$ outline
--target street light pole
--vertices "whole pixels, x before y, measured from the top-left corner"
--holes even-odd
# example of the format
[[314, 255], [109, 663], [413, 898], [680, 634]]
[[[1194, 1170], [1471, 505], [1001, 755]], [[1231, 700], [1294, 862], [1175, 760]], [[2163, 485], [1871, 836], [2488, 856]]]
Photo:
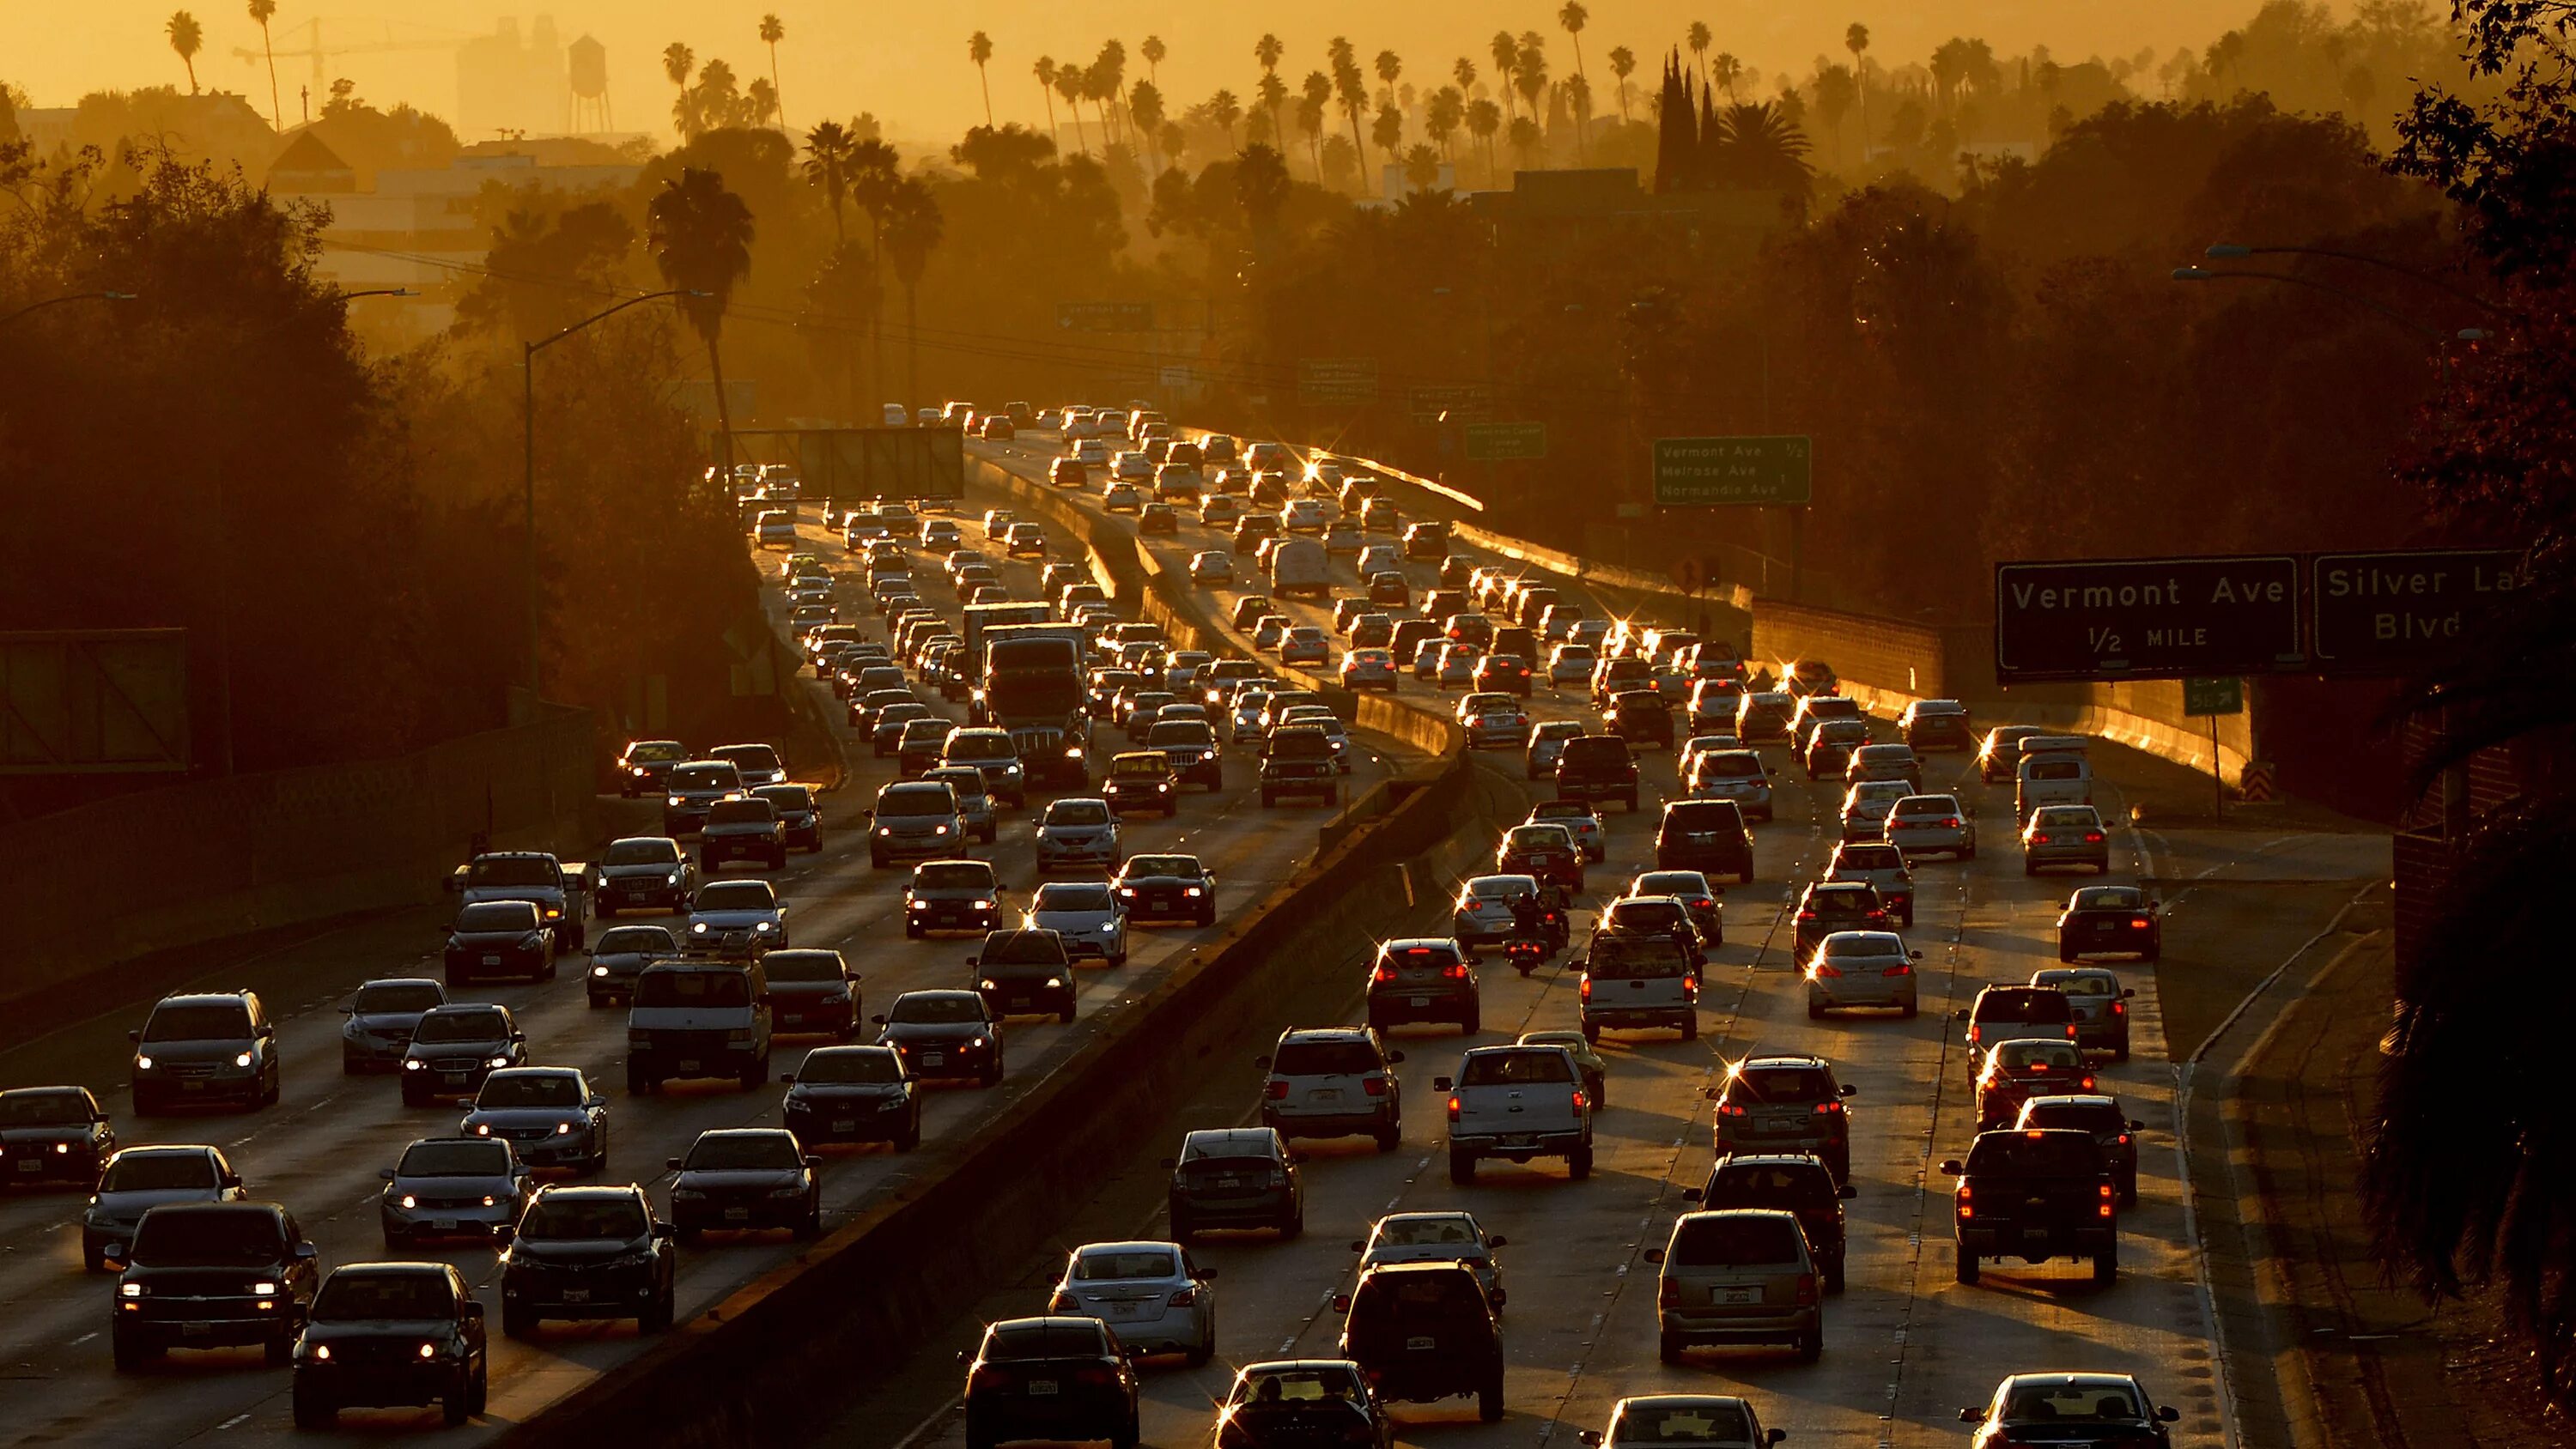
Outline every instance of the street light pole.
[[2204, 255], [2212, 260], [2237, 260], [2256, 255], [2301, 255], [2343, 260], [2376, 267], [2423, 283], [2493, 315], [2507, 315], [2505, 308], [2456, 284], [2418, 268], [2385, 257], [2327, 247], [2284, 245], [2249, 245], [2221, 242], [2207, 246]]
[[90, 300], [113, 301], [128, 301], [136, 299], [136, 294], [111, 290], [103, 290], [54, 297], [29, 304], [0, 317], [0, 327], [5, 327], [34, 312], [67, 303]]
[[613, 315], [646, 302], [675, 297], [704, 297], [710, 294], [692, 289], [666, 289], [626, 299], [538, 340], [523, 342], [523, 580], [525, 596], [527, 689], [531, 709], [540, 695], [542, 686], [540, 597], [538, 584], [534, 474], [534, 406], [533, 367], [537, 353]]

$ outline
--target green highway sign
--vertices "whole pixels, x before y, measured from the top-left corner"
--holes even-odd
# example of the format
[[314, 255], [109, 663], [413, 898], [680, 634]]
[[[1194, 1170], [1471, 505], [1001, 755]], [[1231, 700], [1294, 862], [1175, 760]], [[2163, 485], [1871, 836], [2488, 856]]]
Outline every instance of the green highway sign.
[[1493, 396], [1491, 387], [1484, 384], [1417, 385], [1407, 390], [1408, 411], [1414, 423], [1426, 425], [1436, 424], [1443, 420], [1471, 423], [1487, 419], [1491, 416]]
[[1764, 505], [1805, 506], [1812, 501], [1811, 439], [1805, 436], [1743, 436], [1657, 439], [1653, 444], [1654, 502], [1660, 507]]
[[1146, 332], [1154, 329], [1154, 306], [1149, 302], [1081, 301], [1077, 302], [1060, 302], [1057, 307], [1058, 330], [1086, 332]]
[[2243, 714], [2245, 710], [2244, 680], [2240, 677], [2186, 677], [2183, 681], [2184, 715], [2193, 717]]
[[1463, 429], [1466, 458], [1475, 462], [1526, 461], [1544, 459], [1547, 454], [1547, 435], [1544, 421], [1496, 423], [1469, 423]]
[[1299, 395], [1301, 404], [1313, 406], [1343, 406], [1372, 404], [1378, 399], [1378, 369], [1375, 357], [1302, 359], [1299, 363]]

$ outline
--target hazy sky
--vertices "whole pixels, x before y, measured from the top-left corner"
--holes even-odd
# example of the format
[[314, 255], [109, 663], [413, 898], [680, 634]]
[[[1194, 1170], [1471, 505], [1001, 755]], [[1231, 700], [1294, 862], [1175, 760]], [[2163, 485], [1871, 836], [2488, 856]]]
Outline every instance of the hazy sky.
[[[456, 108], [455, 60], [443, 43], [491, 30], [499, 16], [551, 14], [566, 40], [587, 31], [606, 44], [618, 128], [667, 132], [671, 91], [660, 73], [658, 54], [673, 39], [729, 61], [747, 78], [769, 64], [755, 33], [759, 15], [774, 8], [788, 31], [777, 57], [787, 120], [800, 129], [824, 115], [871, 110], [899, 136], [948, 138], [984, 116], [966, 37], [979, 27], [993, 36], [992, 103], [996, 120], [1045, 120], [1031, 65], [1040, 54], [1087, 62], [1110, 34], [1126, 41], [1132, 75], [1144, 74], [1138, 42], [1157, 33], [1171, 51], [1160, 72], [1174, 112], [1223, 85], [1247, 96], [1259, 73], [1250, 48], [1262, 31], [1276, 32], [1289, 49], [1280, 69], [1292, 87], [1321, 62], [1328, 38], [1349, 35], [1364, 61], [1391, 47], [1407, 62], [1407, 80], [1443, 79], [1462, 53], [1487, 71], [1486, 44], [1496, 29], [1544, 31], [1554, 73], [1572, 70], [1573, 45], [1555, 23], [1556, 0], [1317, 0], [1281, 5], [1151, 3], [1147, 0], [967, 0], [906, 6], [799, 0], [574, 0], [514, 10], [477, 2], [426, 7], [415, 0], [281, 0], [273, 25], [280, 50], [304, 50], [308, 23], [320, 18], [326, 47], [429, 41], [441, 44], [338, 55], [328, 68], [379, 105], [402, 99], [446, 115]], [[1891, 65], [1919, 59], [1950, 34], [1982, 36], [2004, 55], [2044, 42], [2063, 60], [2203, 45], [2253, 14], [2259, 0], [1592, 0], [1582, 49], [1607, 111], [1606, 51], [1624, 43], [1640, 55], [1640, 84], [1692, 20], [1706, 20], [1724, 49], [1766, 73], [1807, 69], [1820, 52], [1840, 54], [1844, 26], [1857, 19], [1873, 31], [1872, 55]], [[23, 87], [38, 105], [68, 105], [87, 91], [186, 81], [164, 35], [170, 0], [96, 0], [80, 5], [0, 0], [0, 78]], [[266, 99], [266, 72], [230, 53], [260, 42], [243, 0], [190, 0], [207, 40], [196, 64], [200, 83]], [[290, 120], [312, 61], [281, 56], [277, 74]]]

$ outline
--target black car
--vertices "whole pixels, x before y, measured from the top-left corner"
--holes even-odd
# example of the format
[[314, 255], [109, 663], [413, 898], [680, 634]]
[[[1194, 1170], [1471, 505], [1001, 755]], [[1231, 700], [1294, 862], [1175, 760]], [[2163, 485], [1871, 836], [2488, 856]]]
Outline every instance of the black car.
[[974, 971], [977, 990], [983, 995], [996, 1019], [1013, 1015], [1054, 1014], [1060, 1022], [1072, 1022], [1076, 1013], [1077, 982], [1061, 935], [1052, 929], [1030, 929], [989, 931], [977, 953], [966, 960]]
[[0, 1090], [0, 1192], [12, 1186], [57, 1185], [94, 1186], [105, 1159], [116, 1150], [116, 1136], [106, 1114], [88, 1089], [76, 1085]]
[[989, 862], [972, 859], [937, 859], [918, 863], [904, 893], [904, 922], [907, 938], [919, 938], [933, 930], [984, 932], [1001, 929], [1004, 912], [999, 883]]
[[2117, 1099], [2106, 1094], [2077, 1094], [2034, 1096], [2023, 1101], [2012, 1125], [2016, 1129], [2073, 1128], [2091, 1132], [2117, 1188], [2121, 1206], [2134, 1207], [2138, 1200], [2138, 1157], [2137, 1134], [2144, 1130], [2144, 1122], [2128, 1118]]
[[1471, 1037], [1481, 1029], [1480, 982], [1471, 960], [1456, 939], [1414, 938], [1393, 940], [1380, 945], [1371, 966], [1365, 993], [1368, 1026], [1382, 1033], [1398, 1023], [1429, 1021], [1457, 1023]]
[[527, 1338], [543, 1320], [637, 1319], [640, 1333], [667, 1331], [673, 1321], [676, 1261], [672, 1225], [656, 1219], [640, 1186], [542, 1186], [516, 1225], [500, 1229], [504, 1335]]
[[[136, 1048], [130, 1076], [133, 1109], [147, 1115], [177, 1106], [230, 1101], [251, 1109], [278, 1101], [282, 1070], [275, 1029], [255, 992], [239, 991], [176, 995], [158, 1001], [142, 1029], [128, 1033]], [[535, 907], [519, 903], [532, 921]]]
[[[1655, 841], [1655, 867], [1660, 870], [1693, 870], [1712, 878], [1727, 876], [1748, 884], [1753, 881], [1755, 868], [1752, 840], [1741, 806], [1734, 800], [1674, 800], [1666, 803]], [[1569, 742], [1568, 751], [1583, 740]]]
[[1614, 734], [1586, 734], [1565, 741], [1553, 771], [1557, 794], [1564, 799], [1583, 801], [1620, 799], [1632, 813], [1639, 808], [1639, 772], [1626, 740]]
[[790, 1087], [782, 1106], [782, 1121], [804, 1143], [888, 1141], [897, 1151], [911, 1151], [921, 1140], [922, 1112], [918, 1089], [899, 1052], [887, 1046], [856, 1045], [818, 1048], [808, 1053], [796, 1071], [781, 1076]]
[[1360, 1449], [1391, 1449], [1398, 1431], [1362, 1367], [1346, 1360], [1300, 1359], [1254, 1363], [1241, 1368], [1219, 1413], [1215, 1442], [1218, 1449], [1300, 1449], [1320, 1445], [1348, 1445]]
[[773, 1031], [827, 1034], [845, 1040], [856, 1035], [863, 1016], [859, 977], [837, 950], [799, 948], [766, 952], [761, 959], [768, 981]]
[[1162, 753], [1181, 784], [1203, 785], [1213, 792], [1224, 788], [1223, 761], [1214, 728], [1201, 720], [1159, 720], [1150, 727], [1144, 743], [1147, 748]]
[[2072, 962], [2087, 955], [2133, 955], [2148, 963], [2161, 961], [2161, 903], [2138, 888], [2127, 886], [2092, 886], [2074, 891], [2057, 921], [2057, 951], [2061, 962]]
[[1334, 1306], [1346, 1315], [1339, 1342], [1343, 1356], [1359, 1364], [1384, 1399], [1424, 1403], [1448, 1397], [1475, 1396], [1481, 1422], [1498, 1422], [1504, 1413], [1504, 1364], [1498, 1324], [1480, 1278], [1472, 1267], [1452, 1260], [1379, 1264], [1364, 1271], [1352, 1291], [1335, 1297]]
[[1970, 1007], [1956, 1012], [1957, 1019], [1968, 1023], [1963, 1040], [1973, 1072], [1987, 1049], [1999, 1042], [2017, 1038], [2061, 1038], [2068, 1041], [2079, 1041], [2079, 1028], [2069, 995], [2053, 986], [1996, 985], [1982, 988]]
[[109, 1261], [121, 1268], [109, 1324], [113, 1359], [118, 1370], [136, 1370], [173, 1347], [208, 1348], [261, 1345], [271, 1364], [285, 1364], [319, 1281], [318, 1253], [287, 1209], [273, 1203], [235, 1201], [161, 1205], [145, 1212], [130, 1244], [109, 1250]]
[[555, 940], [543, 924], [538, 906], [528, 901], [492, 901], [464, 905], [459, 911], [443, 951], [444, 982], [451, 988], [482, 979], [505, 976], [550, 981], [556, 973]]
[[396, 1071], [422, 1014], [447, 1000], [445, 990], [439, 981], [427, 978], [385, 978], [363, 982], [343, 1012], [349, 1019], [342, 1028], [343, 1075], [357, 1075], [378, 1067]]
[[928, 990], [902, 993], [886, 1014], [871, 1019], [881, 1028], [878, 1043], [896, 1050], [908, 1074], [915, 1077], [968, 1077], [987, 1087], [998, 1085], [1005, 1072], [1005, 1047], [1000, 1022], [979, 992], [966, 990]]
[[2101, 1449], [2165, 1449], [2170, 1443], [2169, 1426], [2180, 1419], [2173, 1405], [2155, 1406], [2135, 1376], [2111, 1373], [2038, 1372], [2012, 1374], [2001, 1381], [1988, 1405], [1959, 1409], [1959, 1421], [1977, 1425], [1971, 1449], [2003, 1449], [2022, 1444], [2087, 1443]]
[[1340, 803], [1340, 771], [1334, 757], [1331, 736], [1319, 726], [1293, 725], [1272, 729], [1262, 745], [1259, 771], [1261, 804], [1268, 809], [1285, 797], [1314, 797], [1331, 806]]
[[787, 851], [786, 829], [776, 806], [768, 799], [749, 798], [717, 802], [709, 809], [700, 831], [699, 860], [701, 869], [711, 873], [732, 860], [754, 860], [775, 871], [784, 867]]
[[404, 1262], [351, 1265], [334, 1270], [322, 1284], [293, 1351], [293, 1421], [301, 1429], [331, 1428], [343, 1407], [415, 1406], [439, 1402], [446, 1425], [460, 1426], [485, 1410], [489, 1364], [482, 1305], [454, 1268], [442, 1263]]
[[1704, 1187], [1685, 1191], [1684, 1197], [1704, 1209], [1763, 1208], [1786, 1210], [1797, 1217], [1830, 1292], [1844, 1289], [1848, 1229], [1843, 1201], [1856, 1197], [1856, 1187], [1838, 1182], [1822, 1157], [1804, 1153], [1760, 1154], [1741, 1153], [1717, 1158]]
[[405, 1106], [424, 1106], [434, 1101], [473, 1096], [493, 1070], [527, 1064], [525, 1036], [506, 1006], [449, 1002], [424, 1014], [398, 1070]]
[[1203, 927], [1215, 924], [1215, 879], [1195, 855], [1131, 855], [1112, 882], [1131, 922], [1186, 920]]
[[1674, 743], [1673, 713], [1669, 701], [1655, 689], [1644, 688], [1624, 690], [1615, 695], [1604, 714], [1605, 729], [1633, 745], [1670, 749]]
[[681, 911], [698, 885], [698, 869], [675, 839], [665, 836], [645, 836], [613, 840], [599, 861], [599, 882], [594, 901], [595, 912], [602, 918], [611, 918], [620, 910], [656, 909]]
[[754, 799], [767, 800], [779, 815], [786, 846], [818, 853], [823, 849], [820, 808], [811, 786], [797, 783], [783, 783], [761, 787], [753, 792]]
[[1178, 533], [1179, 516], [1170, 505], [1163, 503], [1151, 503], [1143, 506], [1137, 518], [1136, 530], [1139, 535], [1173, 535]]
[[739, 1128], [702, 1131], [685, 1157], [668, 1158], [667, 1166], [676, 1175], [671, 1191], [672, 1219], [684, 1246], [708, 1229], [786, 1228], [799, 1238], [814, 1238], [821, 1233], [820, 1187], [813, 1169], [819, 1160], [807, 1155], [793, 1131], [773, 1128]]
[[1172, 1239], [1187, 1246], [1198, 1232], [1210, 1229], [1276, 1228], [1284, 1240], [1300, 1237], [1303, 1230], [1303, 1193], [1298, 1158], [1275, 1128], [1261, 1127], [1194, 1130], [1185, 1135], [1179, 1156], [1162, 1161], [1172, 1174], [1167, 1201]]
[[1137, 1379], [1129, 1354], [1110, 1327], [1094, 1318], [1049, 1316], [1003, 1320], [988, 1327], [978, 1350], [970, 1359], [963, 1400], [968, 1444], [980, 1449], [1014, 1440], [1105, 1440], [1122, 1449], [1130, 1449], [1139, 1442]]
[[645, 968], [659, 961], [678, 961], [685, 954], [674, 932], [662, 926], [622, 926], [607, 930], [592, 944], [589, 968], [585, 979], [588, 1004], [596, 1009], [632, 1000], [636, 980]]
[[631, 742], [620, 755], [615, 768], [622, 797], [629, 798], [662, 793], [670, 770], [689, 759], [686, 747], [676, 740], [640, 740]]
[[1714, 1103], [1713, 1145], [1717, 1158], [1752, 1151], [1812, 1153], [1829, 1167], [1837, 1183], [1850, 1178], [1851, 1115], [1846, 1102], [1858, 1089], [1839, 1082], [1831, 1063], [1820, 1057], [1801, 1054], [1755, 1055], [1727, 1066], [1720, 1086], [1703, 1090]]
[[1849, 881], [1820, 881], [1805, 888], [1796, 910], [1793, 929], [1793, 960], [1804, 964], [1828, 935], [1841, 931], [1893, 930], [1892, 916], [1872, 884]]

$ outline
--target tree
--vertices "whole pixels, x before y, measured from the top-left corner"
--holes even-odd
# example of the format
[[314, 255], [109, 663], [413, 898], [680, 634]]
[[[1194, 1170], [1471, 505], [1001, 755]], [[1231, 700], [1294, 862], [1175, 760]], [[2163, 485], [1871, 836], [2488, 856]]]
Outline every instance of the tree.
[[1636, 57], [1631, 49], [1623, 45], [1612, 48], [1608, 56], [1616, 84], [1617, 99], [1623, 125], [1630, 121], [1628, 98], [1629, 90], [1628, 79], [1636, 70]]
[[[1707, 54], [1713, 42], [1713, 35], [1709, 26], [1704, 21], [1693, 21], [1686, 31], [1686, 41], [1695, 58], [1695, 62], [1705, 70], [1707, 63]], [[1715, 72], [1707, 72], [1707, 77], [1713, 84], [1716, 80]]]
[[1280, 60], [1284, 57], [1284, 45], [1275, 34], [1265, 33], [1256, 41], [1254, 52], [1256, 60], [1266, 73], [1275, 73]]
[[1050, 138], [1054, 137], [1058, 128], [1053, 110], [1057, 69], [1055, 61], [1050, 56], [1040, 55], [1033, 65], [1033, 72], [1040, 86], [1048, 120]]
[[1464, 123], [1471, 134], [1484, 144], [1489, 185], [1496, 178], [1497, 162], [1493, 145], [1502, 125], [1502, 111], [1500, 106], [1489, 98], [1479, 98], [1468, 104]]
[[888, 142], [873, 137], [859, 141], [852, 148], [847, 168], [852, 199], [870, 216], [871, 228], [869, 255], [872, 298], [870, 314], [870, 382], [882, 391], [885, 381], [880, 323], [883, 308], [875, 299], [881, 295], [887, 231], [895, 195], [901, 184], [899, 152]]
[[1136, 133], [1150, 144], [1156, 142], [1165, 119], [1165, 106], [1158, 88], [1152, 80], [1136, 83], [1129, 93], [1128, 112], [1137, 129]]
[[1462, 55], [1453, 63], [1452, 78], [1462, 98], [1472, 96], [1478, 77], [1478, 69], [1471, 58]]
[[1850, 68], [1838, 64], [1823, 67], [1816, 73], [1812, 85], [1816, 110], [1828, 133], [1838, 167], [1841, 120], [1851, 111], [1858, 90]]
[[1331, 82], [1320, 72], [1311, 72], [1296, 106], [1296, 124], [1309, 140], [1311, 161], [1319, 185], [1323, 178], [1323, 166], [1319, 147], [1332, 89]]
[[1578, 157], [1588, 163], [1588, 146], [1586, 136], [1592, 112], [1592, 99], [1587, 79], [1580, 73], [1563, 81], [1560, 94], [1566, 108], [1571, 114], [1577, 142]]
[[1805, 159], [1811, 147], [1808, 137], [1773, 103], [1737, 103], [1717, 116], [1714, 138], [1703, 136], [1709, 176], [1722, 188], [1777, 190], [1788, 195], [1794, 207], [1803, 212], [1813, 188], [1812, 168]]
[[1052, 85], [1055, 93], [1065, 99], [1077, 125], [1077, 141], [1084, 153], [1088, 154], [1088, 141], [1080, 110], [1080, 101], [1085, 97], [1085, 78], [1083, 68], [1068, 63], [1055, 66]]
[[1336, 95], [1349, 122], [1354, 149], [1356, 173], [1364, 180], [1367, 168], [1365, 143], [1361, 133], [1361, 119], [1367, 100], [1365, 76], [1356, 61], [1354, 48], [1348, 38], [1336, 37], [1328, 44], [1328, 56], [1333, 69], [1332, 81]]
[[725, 311], [734, 288], [749, 274], [755, 227], [750, 211], [714, 171], [685, 166], [647, 205], [647, 242], [665, 285], [699, 294], [680, 298], [681, 309], [706, 345], [728, 476], [734, 460], [729, 404], [726, 394], [719, 342]]
[[1207, 101], [1209, 119], [1213, 120], [1225, 134], [1228, 151], [1233, 150], [1235, 128], [1242, 118], [1243, 108], [1236, 96], [1229, 89], [1219, 88]]
[[1391, 160], [1400, 160], [1404, 120], [1403, 112], [1390, 102], [1381, 107], [1372, 121], [1371, 136], [1382, 153]]
[[1168, 55], [1167, 48], [1157, 35], [1147, 35], [1140, 47], [1140, 54], [1149, 66], [1149, 80], [1158, 85], [1159, 75], [1158, 71], [1159, 61]]
[[664, 73], [678, 92], [673, 111], [676, 129], [685, 141], [695, 130], [694, 117], [689, 98], [689, 82], [696, 67], [693, 49], [676, 41], [666, 47], [662, 55]]
[[1518, 44], [1513, 81], [1523, 101], [1523, 109], [1534, 122], [1541, 114], [1539, 101], [1547, 93], [1548, 71], [1543, 48], [1544, 38], [1533, 31], [1524, 33]]
[[993, 122], [989, 91], [988, 63], [993, 54], [993, 44], [985, 31], [977, 30], [970, 35], [969, 48], [970, 60], [977, 66], [987, 126], [991, 126]]
[[1711, 64], [1709, 73], [1712, 86], [1725, 91], [1731, 104], [1737, 99], [1737, 87], [1743, 75], [1743, 69], [1740, 60], [1731, 53], [1720, 53]]
[[1520, 50], [1518, 42], [1508, 31], [1498, 30], [1489, 41], [1489, 51], [1494, 67], [1497, 85], [1503, 97], [1502, 104], [1507, 121], [1512, 115], [1513, 80], [1519, 61]]
[[1537, 122], [1527, 115], [1515, 117], [1509, 127], [1509, 140], [1519, 159], [1527, 168], [1536, 169], [1543, 158], [1543, 134]]
[[1870, 43], [1870, 31], [1864, 23], [1852, 22], [1846, 27], [1845, 46], [1853, 58], [1852, 69], [1855, 86], [1854, 100], [1858, 111], [1861, 140], [1861, 164], [1866, 167], [1869, 154], [1869, 130], [1867, 116], [1868, 71], [1862, 59]]
[[1275, 34], [1265, 33], [1256, 42], [1254, 54], [1264, 73], [1256, 91], [1263, 107], [1269, 113], [1272, 136], [1276, 139], [1282, 135], [1280, 109], [1286, 97], [1285, 83], [1277, 76], [1277, 67], [1284, 54], [1284, 45]]
[[834, 224], [836, 243], [846, 241], [844, 206], [850, 190], [852, 160], [857, 142], [839, 122], [826, 120], [808, 132], [806, 138], [807, 155], [802, 164], [802, 173], [807, 181], [825, 193]]
[[746, 88], [742, 107], [737, 113], [737, 124], [748, 127], [765, 127], [779, 115], [777, 93], [770, 78], [755, 76]]
[[174, 13], [166, 23], [165, 30], [171, 47], [182, 59], [186, 67], [192, 96], [198, 92], [198, 85], [193, 68], [193, 57], [202, 49], [203, 33], [199, 22], [186, 9]]
[[1286, 84], [1275, 71], [1265, 71], [1259, 82], [1258, 97], [1263, 112], [1269, 117], [1269, 142], [1275, 147], [1284, 146], [1284, 134], [1282, 130], [1281, 109], [1290, 97]]
[[1558, 12], [1558, 22], [1573, 40], [1577, 63], [1577, 77], [1587, 77], [1579, 37], [1589, 21], [1588, 8], [1578, 0], [1566, 0]]
[[277, 129], [283, 131], [282, 112], [278, 96], [270, 22], [276, 10], [275, 0], [248, 0], [248, 14], [261, 28], [265, 59], [272, 92], [272, 122]]
[[1396, 102], [1394, 89], [1403, 69], [1402, 61], [1395, 51], [1389, 49], [1380, 51], [1374, 59], [1373, 68], [1381, 83], [1381, 103]]
[[1460, 90], [1454, 86], [1444, 86], [1433, 92], [1425, 108], [1425, 128], [1444, 158], [1450, 155], [1450, 140], [1465, 118], [1466, 102]]
[[1256, 252], [1266, 250], [1267, 239], [1274, 235], [1280, 216], [1294, 187], [1284, 158], [1275, 148], [1257, 143], [1246, 147], [1235, 165], [1233, 180], [1235, 195], [1244, 212], [1248, 227], [1255, 240]]
[[783, 23], [774, 12], [761, 16], [758, 31], [759, 37], [769, 50], [772, 67], [770, 98], [777, 107], [779, 125], [784, 130], [787, 124], [783, 109], [783, 93], [779, 80], [777, 56], [777, 45], [784, 35]]
[[1442, 161], [1440, 157], [1429, 145], [1417, 143], [1404, 152], [1402, 160], [1404, 177], [1409, 189], [1415, 192], [1429, 191], [1438, 185]]
[[919, 407], [918, 349], [917, 295], [931, 253], [944, 238], [944, 220], [936, 198], [922, 181], [908, 177], [896, 187], [890, 199], [883, 242], [905, 294], [907, 361], [907, 407]]

